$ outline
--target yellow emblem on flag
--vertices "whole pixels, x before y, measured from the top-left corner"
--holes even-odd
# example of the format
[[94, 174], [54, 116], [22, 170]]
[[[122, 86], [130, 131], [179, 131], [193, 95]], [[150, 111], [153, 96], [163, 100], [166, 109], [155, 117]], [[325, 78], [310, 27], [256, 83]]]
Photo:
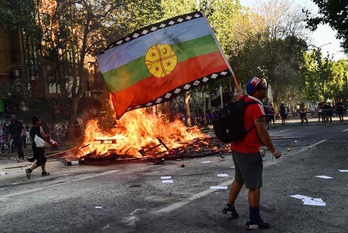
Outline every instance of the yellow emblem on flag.
[[145, 64], [150, 73], [154, 76], [158, 78], [162, 78], [169, 74], [170, 72], [174, 70], [174, 69], [177, 64], [177, 56], [173, 50], [172, 49], [170, 45], [166, 44], [156, 44], [149, 48], [145, 56]]

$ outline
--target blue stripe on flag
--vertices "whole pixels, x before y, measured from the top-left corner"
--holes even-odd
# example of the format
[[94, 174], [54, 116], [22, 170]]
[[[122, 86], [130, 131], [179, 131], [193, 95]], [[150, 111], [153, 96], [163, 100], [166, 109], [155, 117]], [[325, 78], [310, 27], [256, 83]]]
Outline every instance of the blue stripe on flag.
[[190, 40], [212, 34], [204, 18], [198, 18], [190, 21], [168, 27], [152, 32], [147, 35], [141, 37], [141, 38], [133, 40], [129, 42], [107, 50], [103, 53], [98, 56], [98, 60], [99, 68], [102, 73], [112, 70], [118, 67], [128, 63], [140, 57], [145, 55], [147, 51], [152, 45], [159, 44], [175, 44]]

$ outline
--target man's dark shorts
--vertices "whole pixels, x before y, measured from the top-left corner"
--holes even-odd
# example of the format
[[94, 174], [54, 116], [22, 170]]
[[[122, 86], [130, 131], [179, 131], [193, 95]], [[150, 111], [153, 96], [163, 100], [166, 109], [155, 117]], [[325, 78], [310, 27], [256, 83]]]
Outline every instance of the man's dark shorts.
[[235, 180], [238, 184], [242, 185], [245, 183], [246, 188], [251, 189], [261, 188], [262, 186], [262, 180], [263, 162], [260, 153], [248, 154], [242, 153], [232, 150], [233, 162], [234, 160], [235, 168]]
[[45, 156], [45, 152], [44, 148], [35, 148], [34, 151], [34, 157], [35, 157], [37, 161], [36, 162], [37, 166], [40, 166], [45, 164], [47, 160]]

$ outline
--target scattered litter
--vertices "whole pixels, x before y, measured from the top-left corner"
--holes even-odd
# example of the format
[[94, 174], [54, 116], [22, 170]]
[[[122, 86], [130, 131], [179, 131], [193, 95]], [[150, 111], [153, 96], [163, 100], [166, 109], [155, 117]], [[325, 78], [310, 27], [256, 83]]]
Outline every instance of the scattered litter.
[[296, 143], [297, 143], [297, 140], [293, 141]]
[[295, 195], [289, 196], [297, 199], [301, 199], [301, 200], [309, 197], [303, 195], [297, 194]]
[[163, 180], [167, 179], [171, 179], [171, 176], [161, 176], [162, 181]]
[[226, 174], [217, 174], [218, 177], [228, 177], [230, 175]]
[[221, 162], [224, 162], [225, 160], [226, 159], [219, 158], [220, 163]]
[[212, 162], [208, 160], [206, 161], [202, 161], [201, 163], [205, 164], [206, 163], [210, 163]]
[[221, 190], [226, 190], [227, 188], [227, 186], [210, 186], [210, 189]]
[[100, 206], [96, 206], [95, 209], [102, 209], [104, 207]]
[[326, 206], [326, 203], [320, 198], [306, 198], [308, 199], [304, 199], [303, 202], [304, 205], [319, 206]]
[[108, 224], [102, 228], [102, 230], [106, 230], [106, 229], [110, 228], [110, 224]]
[[180, 163], [179, 165], [180, 167], [184, 167], [186, 166], [182, 163]]
[[347, 173], [348, 171], [348, 170], [340, 170], [339, 168], [340, 173], [341, 172]]
[[49, 199], [51, 199], [55, 198], [55, 196], [49, 196]]
[[173, 180], [162, 180], [162, 183], [171, 184], [173, 183]]
[[0, 173], [2, 176], [7, 175], [7, 172], [0, 172]]
[[326, 206], [326, 203], [320, 198], [313, 198], [311, 197], [298, 194], [295, 195], [289, 196], [297, 199], [301, 199], [302, 200], [304, 205], [319, 206]]
[[79, 161], [71, 161], [71, 165], [79, 165]]
[[316, 177], [324, 179], [333, 179], [333, 177], [322, 175], [318, 176], [316, 176]]
[[291, 148], [286, 149], [290, 152], [291, 150]]

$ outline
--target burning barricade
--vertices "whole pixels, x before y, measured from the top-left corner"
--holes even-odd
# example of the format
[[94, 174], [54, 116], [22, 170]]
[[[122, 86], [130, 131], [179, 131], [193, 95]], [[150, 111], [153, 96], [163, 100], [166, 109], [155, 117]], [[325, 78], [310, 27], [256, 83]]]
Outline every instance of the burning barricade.
[[148, 160], [192, 158], [226, 152], [230, 150], [227, 145], [221, 143], [215, 138], [201, 132], [197, 126], [188, 128], [178, 119], [171, 122], [164, 117], [164, 115], [159, 115], [147, 113], [144, 109], [139, 109], [126, 114], [118, 121], [116, 126], [105, 129], [98, 120], [91, 120], [86, 124], [84, 140], [82, 146], [75, 152], [75, 156], [81, 161], [96, 160], [114, 160], [123, 161], [139, 159], [142, 160]]

